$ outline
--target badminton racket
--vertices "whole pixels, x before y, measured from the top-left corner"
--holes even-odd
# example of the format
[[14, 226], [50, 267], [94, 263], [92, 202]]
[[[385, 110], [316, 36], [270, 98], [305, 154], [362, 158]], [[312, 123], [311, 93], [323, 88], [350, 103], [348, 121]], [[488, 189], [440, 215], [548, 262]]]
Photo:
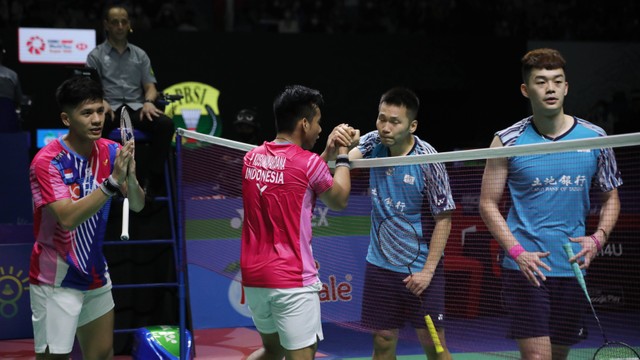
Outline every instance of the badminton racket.
[[[130, 117], [129, 113], [126, 108], [127, 107], [122, 107], [120, 115], [120, 128], [121, 142], [123, 146], [130, 140], [134, 141], [134, 131]], [[127, 197], [125, 196], [123, 200], [122, 217], [122, 229], [120, 239], [123, 240], [129, 240], [129, 202]]]
[[[592, 312], [603, 338], [603, 343], [597, 350], [594, 355], [593, 359], [640, 359], [640, 355], [629, 345], [618, 341], [609, 341], [598, 317], [590, 297], [588, 293], [584, 276], [577, 262], [577, 261], [570, 264], [576, 278], [586, 297], [590, 306]], [[569, 258], [575, 257], [571, 243], [565, 243], [563, 246], [565, 252]]]
[[[393, 215], [384, 219], [380, 224], [377, 231], [379, 247], [382, 254], [389, 263], [395, 266], [406, 266], [409, 272], [410, 276], [413, 276], [411, 266], [418, 258], [420, 254], [420, 239], [414, 226], [403, 215]], [[437, 354], [444, 351], [432, 320], [429, 315], [425, 315], [424, 319], [435, 346]], [[418, 296], [422, 309], [423, 305], [422, 298]]]

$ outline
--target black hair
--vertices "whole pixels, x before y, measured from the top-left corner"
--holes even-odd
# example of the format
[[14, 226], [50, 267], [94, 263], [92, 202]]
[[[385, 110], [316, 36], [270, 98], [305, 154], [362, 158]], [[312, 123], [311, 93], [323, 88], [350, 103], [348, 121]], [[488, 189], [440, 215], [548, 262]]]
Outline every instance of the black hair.
[[273, 106], [277, 132], [293, 132], [298, 121], [303, 118], [307, 118], [310, 122], [324, 102], [323, 98], [320, 91], [299, 85], [292, 85], [286, 87], [284, 91], [277, 96], [274, 101]]
[[420, 104], [419, 99], [415, 93], [411, 90], [407, 88], [401, 87], [396, 87], [389, 90], [383, 94], [380, 100], [379, 104], [385, 103], [387, 104], [399, 106], [405, 106], [407, 109], [407, 114], [410, 121], [411, 121], [416, 119]]
[[83, 103], [89, 101], [102, 101], [104, 97], [104, 92], [101, 84], [86, 76], [74, 76], [64, 81], [56, 90], [56, 100], [61, 110], [65, 111], [70, 108], [74, 108]]

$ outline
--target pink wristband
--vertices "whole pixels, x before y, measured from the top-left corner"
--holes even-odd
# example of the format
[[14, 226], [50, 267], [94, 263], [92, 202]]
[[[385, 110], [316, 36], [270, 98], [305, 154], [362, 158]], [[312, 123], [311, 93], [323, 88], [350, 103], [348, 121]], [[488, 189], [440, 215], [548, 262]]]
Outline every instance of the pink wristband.
[[525, 250], [522, 246], [522, 245], [519, 244], [512, 247], [508, 250], [509, 255], [512, 259], [516, 260], [519, 255], [524, 252], [525, 252]]
[[600, 251], [602, 248], [602, 246], [600, 242], [595, 235], [591, 235], [590, 237], [594, 242], [598, 251]]

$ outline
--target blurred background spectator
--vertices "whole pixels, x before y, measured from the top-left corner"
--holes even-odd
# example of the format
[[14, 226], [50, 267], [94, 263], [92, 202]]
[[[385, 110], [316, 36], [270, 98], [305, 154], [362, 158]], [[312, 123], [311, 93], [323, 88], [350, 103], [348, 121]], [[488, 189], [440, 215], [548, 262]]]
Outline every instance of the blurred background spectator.
[[[249, 0], [126, 0], [121, 2], [133, 9], [132, 19], [138, 28], [233, 32], [346, 33], [420, 33], [436, 35], [473, 35], [503, 37], [519, 37], [535, 40], [635, 41], [640, 39], [640, 2], [632, 0], [619, 0], [614, 6], [606, 2], [591, 0], [568, 0], [560, 2], [551, 0], [530, 1], [524, 0], [499, 0], [488, 2], [465, 0], [406, 0], [402, 1], [382, 0], [275, 0], [271, 1]], [[99, 24], [101, 9], [115, 1], [103, 0], [94, 1], [72, 0], [0, 0], [0, 27], [7, 28], [21, 26], [91, 28]]]
[[0, 132], [15, 132], [20, 130], [20, 121], [19, 116], [23, 94], [18, 74], [13, 70], [3, 65], [3, 59], [6, 54], [6, 50], [0, 38]]
[[261, 136], [261, 127], [257, 117], [257, 113], [255, 109], [241, 109], [237, 114], [233, 125], [235, 134], [233, 136], [234, 140], [253, 145], [260, 145], [265, 140]]

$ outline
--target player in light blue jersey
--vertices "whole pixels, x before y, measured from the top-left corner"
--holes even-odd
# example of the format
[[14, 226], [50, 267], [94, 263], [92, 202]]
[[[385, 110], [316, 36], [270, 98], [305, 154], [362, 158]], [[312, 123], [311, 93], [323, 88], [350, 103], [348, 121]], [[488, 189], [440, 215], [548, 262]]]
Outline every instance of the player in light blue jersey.
[[[373, 331], [374, 343], [373, 359], [395, 359], [399, 330], [408, 321], [413, 326], [429, 359], [450, 359], [451, 355], [446, 348], [444, 333], [444, 274], [442, 256], [451, 227], [451, 214], [455, 207], [445, 166], [439, 163], [370, 168], [370, 188], [372, 200], [372, 221], [371, 238], [366, 259], [367, 263], [363, 296], [362, 324]], [[394, 88], [385, 93], [380, 100], [376, 126], [377, 130], [366, 134], [349, 154], [349, 159], [395, 157], [437, 153], [433, 147], [413, 134], [418, 124], [416, 118], [420, 100], [410, 89]], [[408, 220], [395, 226], [405, 226], [393, 232], [402, 233], [412, 227], [416, 230], [420, 243], [420, 252], [416, 260], [410, 264], [411, 274], [406, 266], [396, 266], [390, 263], [381, 252], [376, 229], [384, 219], [396, 215]], [[424, 317], [427, 313], [432, 317], [445, 351], [438, 355], [426, 327]], [[432, 229], [428, 224], [434, 224]]]
[[[503, 267], [503, 297], [511, 322], [509, 337], [516, 339], [523, 359], [566, 359], [572, 345], [580, 341], [585, 335], [581, 309], [586, 308], [586, 302], [561, 245], [571, 241], [576, 255], [571, 261], [578, 261], [582, 269], [586, 269], [605, 243], [617, 220], [620, 210], [617, 188], [622, 184], [613, 151], [609, 149], [600, 149], [548, 154], [521, 156], [488, 160], [483, 177], [480, 204], [481, 215], [491, 233], [506, 251]], [[603, 130], [587, 121], [564, 113], [563, 104], [569, 89], [564, 69], [566, 62], [556, 49], [537, 49], [527, 53], [522, 59], [523, 84], [519, 87], [522, 93], [530, 102], [534, 114], [495, 134], [491, 147], [514, 146], [606, 136]], [[589, 193], [593, 185], [602, 192], [602, 204], [597, 230], [592, 234], [586, 234], [586, 219], [591, 207]], [[506, 219], [501, 215], [499, 205], [506, 184], [509, 188], [512, 204]]]

